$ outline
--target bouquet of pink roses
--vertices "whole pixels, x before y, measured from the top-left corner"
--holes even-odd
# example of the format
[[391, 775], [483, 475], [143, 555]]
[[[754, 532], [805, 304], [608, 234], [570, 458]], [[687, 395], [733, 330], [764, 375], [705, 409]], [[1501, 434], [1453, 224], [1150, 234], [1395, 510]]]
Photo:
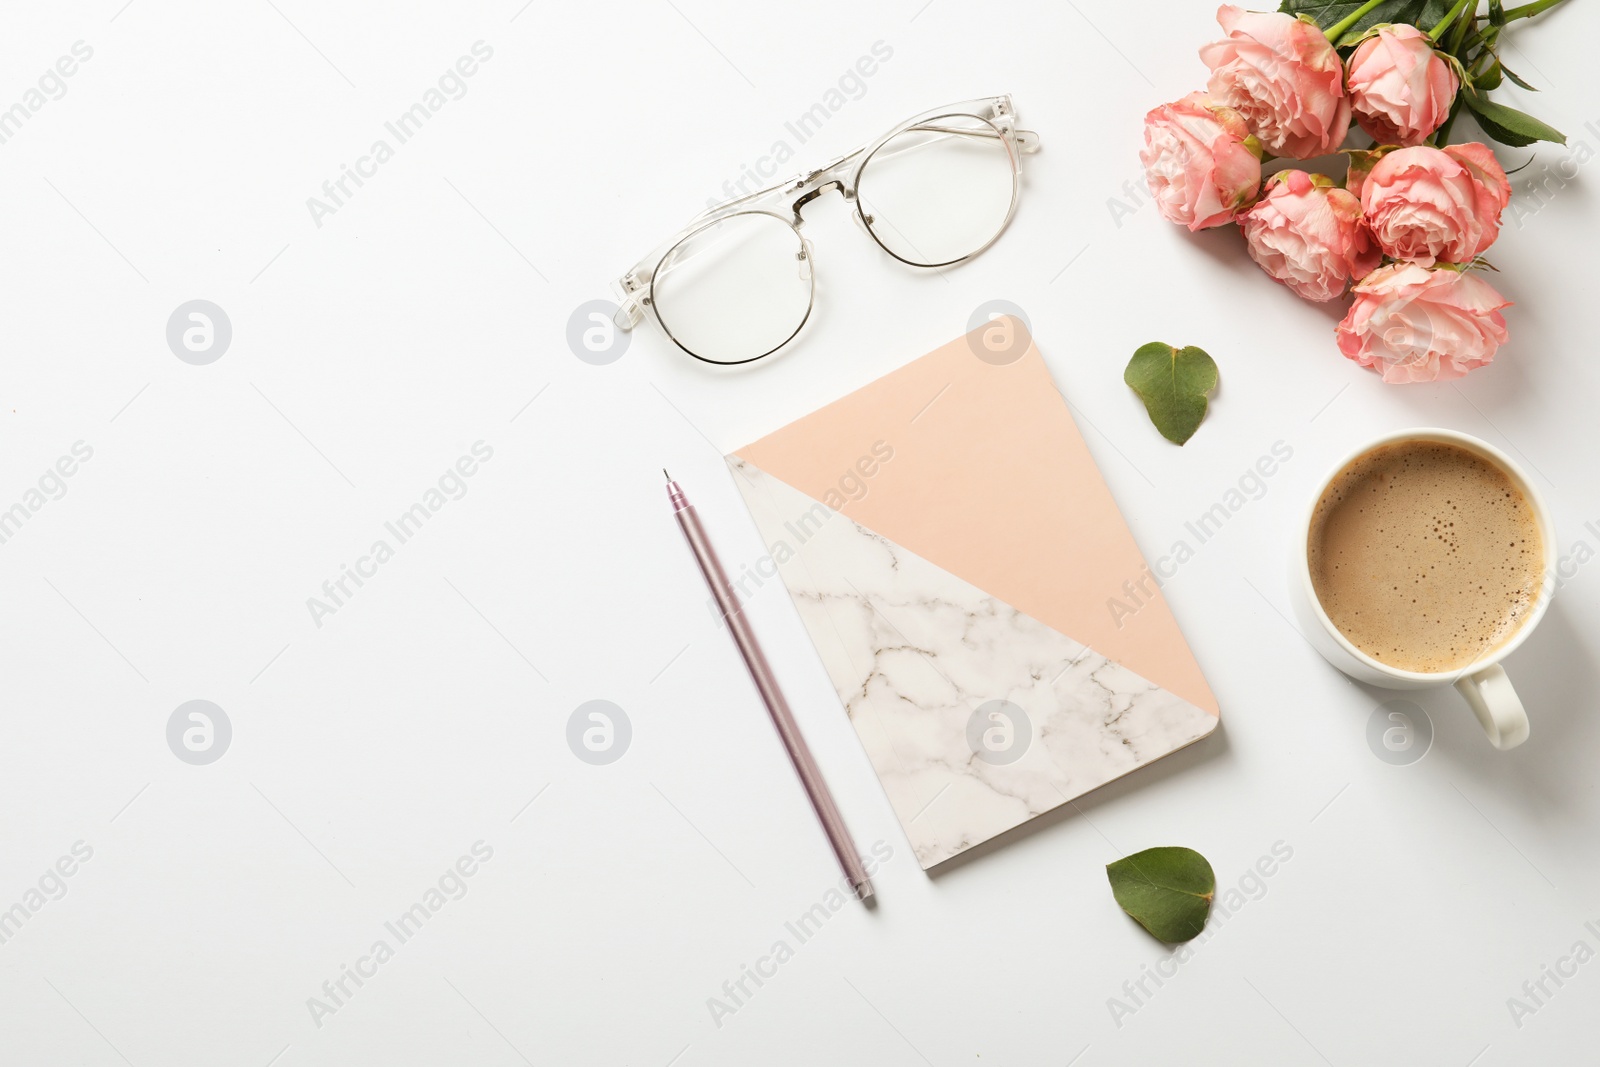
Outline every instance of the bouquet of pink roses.
[[[1464, 106], [1491, 139], [1519, 147], [1543, 140], [1565, 143], [1564, 135], [1530, 116], [1486, 97], [1505, 78], [1528, 86], [1502, 63], [1496, 50], [1501, 30], [1511, 22], [1539, 14], [1562, 0], [1541, 0], [1508, 10], [1494, 0], [1480, 17], [1478, 0], [1285, 0], [1278, 12], [1254, 13], [1226, 4], [1217, 14], [1225, 36], [1199, 50], [1211, 74], [1206, 88], [1148, 113], [1141, 156], [1151, 192], [1162, 216], [1193, 231], [1237, 222], [1252, 258], [1267, 274], [1307, 300], [1329, 302], [1353, 290], [1354, 302], [1335, 332], [1341, 353], [1394, 383], [1453, 379], [1490, 362], [1507, 335], [1502, 309], [1510, 305], [1476, 269], [1495, 238], [1512, 189], [1492, 150], [1482, 143], [1448, 144], [1448, 130]], [[1342, 151], [1350, 158], [1343, 184], [1324, 174], [1283, 168], [1262, 181], [1262, 164], [1276, 158], [1307, 159]], [[1369, 149], [1344, 147], [1353, 120], [1374, 142]]]

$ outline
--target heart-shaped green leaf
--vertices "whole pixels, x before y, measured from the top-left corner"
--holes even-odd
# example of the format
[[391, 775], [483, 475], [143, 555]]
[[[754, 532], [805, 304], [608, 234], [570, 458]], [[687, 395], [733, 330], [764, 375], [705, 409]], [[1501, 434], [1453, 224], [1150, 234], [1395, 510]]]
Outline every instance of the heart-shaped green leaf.
[[1137, 348], [1125, 371], [1124, 380], [1143, 400], [1152, 422], [1164, 437], [1181, 446], [1191, 437], [1206, 415], [1208, 406], [1207, 395], [1218, 385], [1218, 371], [1214, 360], [1202, 349], [1190, 346], [1180, 349], [1161, 342], [1154, 342]]
[[1183, 847], [1168, 846], [1148, 849], [1107, 864], [1106, 871], [1116, 900], [1123, 910], [1159, 940], [1169, 943], [1185, 942], [1198, 935], [1204, 927], [1216, 891], [1213, 868], [1199, 852]]

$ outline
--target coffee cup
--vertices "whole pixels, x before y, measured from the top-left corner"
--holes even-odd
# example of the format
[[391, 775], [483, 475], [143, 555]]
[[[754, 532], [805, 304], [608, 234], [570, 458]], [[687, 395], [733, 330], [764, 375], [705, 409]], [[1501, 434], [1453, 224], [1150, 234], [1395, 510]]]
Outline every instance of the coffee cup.
[[1420, 427], [1384, 435], [1349, 454], [1320, 483], [1298, 524], [1290, 557], [1289, 598], [1304, 635], [1326, 660], [1353, 679], [1382, 688], [1410, 690], [1453, 684], [1471, 707], [1492, 744], [1501, 750], [1519, 746], [1530, 734], [1527, 713], [1500, 663], [1525, 641], [1542, 618], [1555, 586], [1555, 533], [1547, 506], [1519, 465], [1489, 443], [1453, 430]]

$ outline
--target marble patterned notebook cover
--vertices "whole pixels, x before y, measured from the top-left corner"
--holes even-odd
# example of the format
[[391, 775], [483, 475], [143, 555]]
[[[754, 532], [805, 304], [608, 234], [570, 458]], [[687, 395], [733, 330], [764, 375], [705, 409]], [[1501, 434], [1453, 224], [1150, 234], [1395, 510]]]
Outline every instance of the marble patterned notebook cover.
[[998, 364], [979, 357], [975, 337], [957, 340], [728, 456], [729, 467], [922, 866], [925, 870], [1213, 732], [1219, 708], [1040, 355], [1018, 320], [1010, 321], [1027, 346], [1021, 358]]

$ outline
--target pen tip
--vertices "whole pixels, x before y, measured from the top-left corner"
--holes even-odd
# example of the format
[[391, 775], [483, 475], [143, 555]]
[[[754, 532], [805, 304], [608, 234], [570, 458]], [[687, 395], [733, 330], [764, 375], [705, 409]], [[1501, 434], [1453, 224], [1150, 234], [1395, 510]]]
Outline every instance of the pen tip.
[[663, 473], [665, 478], [669, 482], [671, 481], [670, 476], [665, 468], [663, 468]]

